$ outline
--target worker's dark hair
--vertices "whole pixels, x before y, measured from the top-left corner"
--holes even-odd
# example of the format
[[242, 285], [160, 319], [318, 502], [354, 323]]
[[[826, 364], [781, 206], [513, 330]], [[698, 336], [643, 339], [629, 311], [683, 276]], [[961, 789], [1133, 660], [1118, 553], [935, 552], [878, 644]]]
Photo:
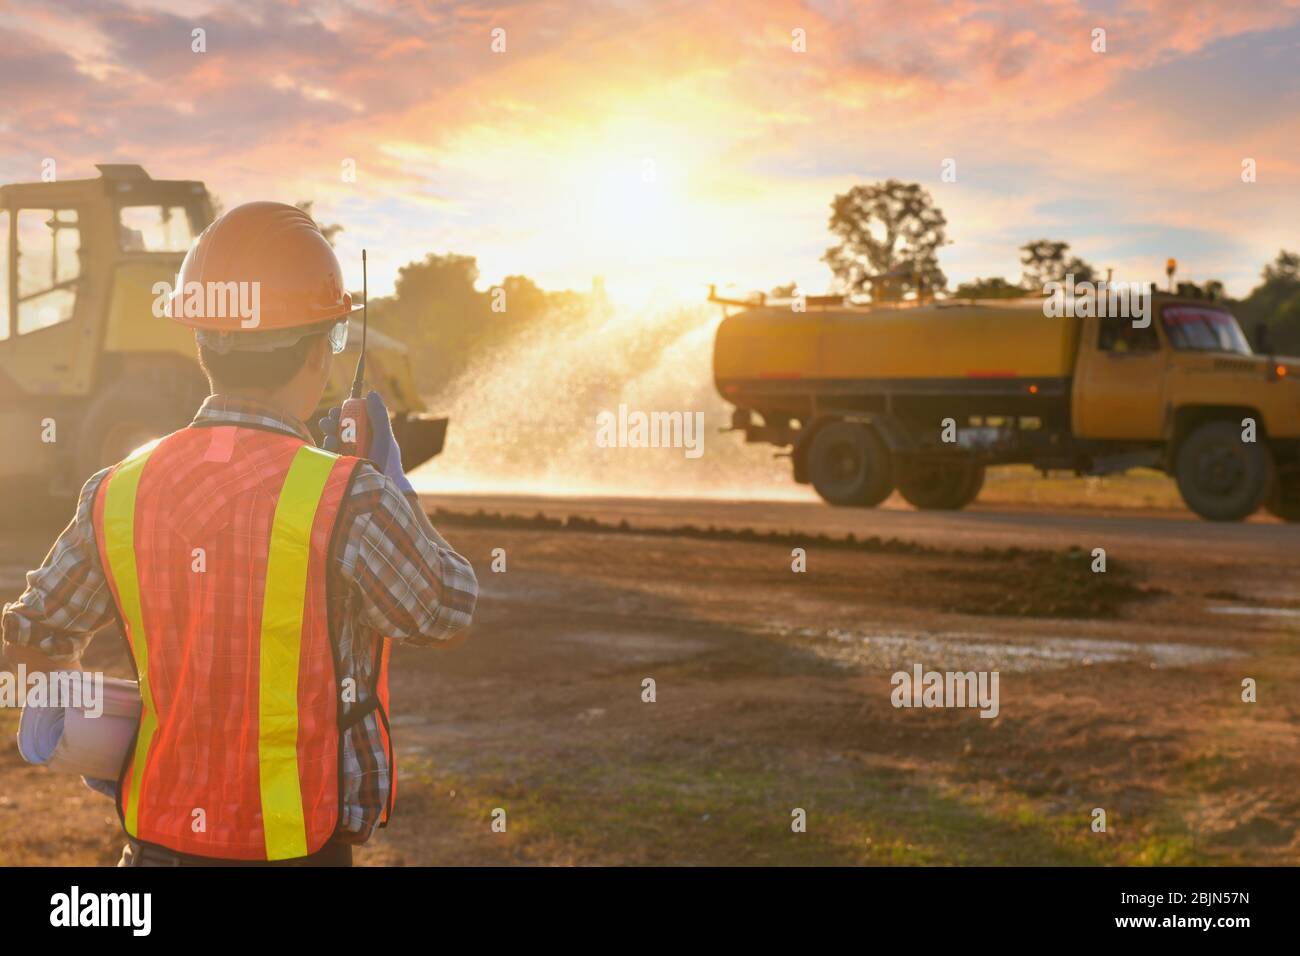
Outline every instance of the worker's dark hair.
[[312, 344], [326, 333], [313, 333], [288, 346], [265, 352], [233, 350], [223, 355], [203, 345], [199, 345], [199, 363], [208, 379], [213, 392], [218, 393], [224, 390], [246, 388], [274, 389], [288, 382], [303, 367]]

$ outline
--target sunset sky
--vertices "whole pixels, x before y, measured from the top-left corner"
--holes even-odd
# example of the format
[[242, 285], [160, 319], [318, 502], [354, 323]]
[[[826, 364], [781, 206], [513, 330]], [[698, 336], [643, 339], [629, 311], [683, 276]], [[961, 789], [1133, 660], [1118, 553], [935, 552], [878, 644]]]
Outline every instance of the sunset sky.
[[[416, 3], [0, 2], [0, 183], [38, 179], [43, 158], [55, 158], [60, 179], [94, 175], [94, 162], [140, 162], [157, 178], [202, 178], [228, 207], [251, 199], [315, 200], [318, 218], [346, 225], [338, 244], [351, 278], [361, 244], [370, 247], [372, 291], [387, 292], [399, 265], [433, 251], [475, 255], [486, 285], [520, 272], [549, 288], [584, 288], [600, 273], [616, 297], [641, 298], [654, 291], [698, 299], [709, 281], [756, 289], [795, 279], [810, 293], [826, 289], [829, 201], [852, 184], [894, 177], [926, 184], [947, 216], [951, 241], [939, 257], [952, 285], [981, 274], [1018, 278], [1017, 245], [1037, 237], [1068, 240], [1077, 254], [1127, 280], [1162, 278], [1164, 259], [1176, 256], [1187, 279], [1219, 278], [1243, 295], [1279, 248], [1300, 245], [1300, 0], [1047, 2], [710, 2]], [[1257, 161], [1258, 182], [1241, 182], [1242, 159]], [[957, 183], [939, 181], [945, 158], [956, 159]], [[1092, 52], [1092, 30], [1106, 29], [1107, 53]], [[191, 52], [193, 29], [205, 29], [207, 53]], [[505, 29], [506, 52], [491, 52], [493, 29]], [[342, 163], [355, 159], [357, 182], [342, 182]], [[807, 52], [792, 51], [794, 30], [805, 31]]]

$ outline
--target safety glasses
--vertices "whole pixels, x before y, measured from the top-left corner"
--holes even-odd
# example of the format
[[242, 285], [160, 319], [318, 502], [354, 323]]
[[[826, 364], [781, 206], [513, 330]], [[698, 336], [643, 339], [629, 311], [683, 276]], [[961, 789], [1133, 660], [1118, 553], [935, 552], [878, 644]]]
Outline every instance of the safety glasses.
[[345, 349], [348, 341], [349, 325], [348, 321], [345, 319], [334, 324], [329, 331], [328, 336], [333, 354], [341, 354]]

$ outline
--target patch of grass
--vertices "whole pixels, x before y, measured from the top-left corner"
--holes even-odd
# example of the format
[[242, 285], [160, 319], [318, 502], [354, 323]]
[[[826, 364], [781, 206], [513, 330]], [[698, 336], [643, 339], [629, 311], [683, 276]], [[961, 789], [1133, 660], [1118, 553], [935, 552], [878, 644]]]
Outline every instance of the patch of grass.
[[1175, 511], [1186, 511], [1174, 479], [1158, 471], [1140, 468], [1121, 474], [1102, 476], [1080, 476], [1057, 472], [1044, 476], [1028, 465], [990, 467], [978, 501], [987, 504], [1026, 504], [1078, 508], [1142, 508]]
[[[530, 861], [564, 861], [582, 864], [797, 865], [1082, 865], [1191, 862], [1190, 839], [1179, 835], [1127, 837], [1092, 833], [1086, 814], [1051, 814], [1014, 792], [990, 793], [922, 781], [897, 771], [864, 770], [852, 764], [819, 765], [813, 774], [793, 773], [759, 756], [719, 760], [717, 754], [675, 759], [663, 753], [642, 757], [606, 753], [595, 759], [535, 762], [521, 775], [521, 767], [504, 765], [467, 775], [441, 772], [428, 762], [407, 769], [405, 799], [421, 804], [455, 790], [455, 814], [486, 833], [493, 809], [505, 809], [515, 857]], [[792, 832], [793, 809], [806, 810], [807, 832]]]
[[1143, 837], [1139, 842], [1137, 848], [1126, 862], [1131, 865], [1154, 866], [1179, 866], [1202, 865], [1211, 862], [1196, 850], [1191, 836], [1184, 834], [1156, 834]]
[[1189, 788], [1198, 793], [1224, 793], [1232, 790], [1240, 785], [1240, 765], [1222, 753], [1202, 753], [1184, 762], [1180, 768]]

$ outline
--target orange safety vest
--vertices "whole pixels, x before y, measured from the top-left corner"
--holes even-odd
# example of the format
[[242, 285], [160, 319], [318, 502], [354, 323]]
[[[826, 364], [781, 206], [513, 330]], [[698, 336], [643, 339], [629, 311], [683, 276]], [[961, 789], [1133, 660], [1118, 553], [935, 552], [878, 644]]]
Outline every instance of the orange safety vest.
[[[370, 699], [341, 722], [341, 700], [357, 700], [340, 683], [327, 603], [328, 559], [338, 515], [358, 459], [330, 454], [287, 434], [246, 426], [193, 425], [138, 450], [111, 470], [96, 492], [94, 522], [98, 549], [135, 665], [142, 701], [139, 729], [118, 780], [118, 812], [130, 837], [181, 853], [236, 860], [285, 860], [316, 853], [335, 835], [340, 817], [343, 730], [375, 708], [391, 774], [395, 766], [387, 724], [387, 640], [378, 641]], [[392, 786], [382, 822], [391, 812]]]

